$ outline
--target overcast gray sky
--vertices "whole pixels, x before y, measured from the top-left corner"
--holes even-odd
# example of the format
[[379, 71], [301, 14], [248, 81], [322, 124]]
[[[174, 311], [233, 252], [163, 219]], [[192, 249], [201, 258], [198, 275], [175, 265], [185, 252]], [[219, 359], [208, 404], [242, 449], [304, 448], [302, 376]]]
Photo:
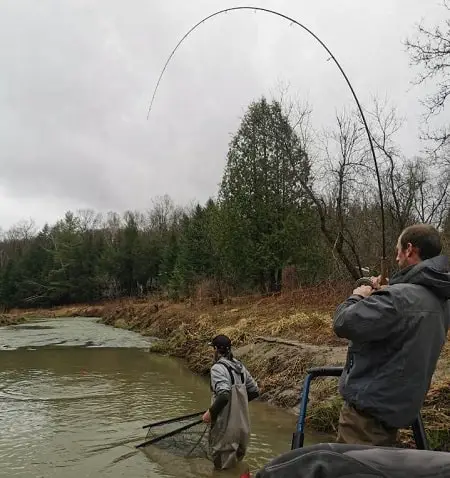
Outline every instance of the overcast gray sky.
[[278, 10], [306, 24], [327, 44], [341, 63], [362, 102], [368, 105], [373, 95], [387, 96], [409, 120], [400, 137], [404, 151], [411, 155], [418, 151], [417, 132], [422, 108], [419, 101], [426, 89], [410, 86], [418, 70], [411, 69], [402, 41], [414, 32], [414, 25], [422, 19], [431, 24], [441, 19], [443, 10], [437, 0], [325, 0], [305, 1], [261, 0], [257, 2], [214, 0], [0, 0], [0, 227], [4, 229], [22, 219], [33, 217], [39, 225], [62, 216], [67, 209], [91, 208], [101, 211], [149, 208], [152, 197], [167, 193], [179, 204], [195, 199], [202, 202], [216, 193], [223, 169], [230, 135], [236, 130], [247, 105], [262, 94], [270, 95], [280, 83], [290, 83], [290, 93], [308, 99], [314, 110], [315, 127], [326, 124], [343, 105], [353, 106], [352, 97], [336, 67], [310, 36], [281, 19], [263, 13], [237, 12], [214, 18], [194, 32], [177, 52], [163, 77], [149, 120], [145, 118], [154, 86], [165, 60], [178, 40], [194, 23], [215, 10], [238, 5], [254, 5]]

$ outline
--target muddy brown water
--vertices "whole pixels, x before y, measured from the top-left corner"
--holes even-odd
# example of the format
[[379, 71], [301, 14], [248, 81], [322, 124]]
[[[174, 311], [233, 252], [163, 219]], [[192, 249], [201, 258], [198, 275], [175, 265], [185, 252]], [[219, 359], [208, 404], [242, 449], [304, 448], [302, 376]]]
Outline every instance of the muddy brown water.
[[[42, 320], [0, 328], [0, 476], [7, 477], [156, 477], [213, 476], [211, 462], [173, 457], [152, 448], [150, 452], [135, 449], [135, 445], [146, 439], [142, 424], [207, 408], [210, 399], [207, 379], [194, 375], [178, 360], [149, 353], [150, 339], [128, 331], [105, 326], [91, 318]], [[252, 435], [246, 462], [253, 472], [272, 458], [289, 449], [296, 416], [262, 402], [251, 402]], [[326, 442], [326, 436], [308, 434], [306, 443]], [[238, 471], [226, 472], [226, 476], [239, 476]]]

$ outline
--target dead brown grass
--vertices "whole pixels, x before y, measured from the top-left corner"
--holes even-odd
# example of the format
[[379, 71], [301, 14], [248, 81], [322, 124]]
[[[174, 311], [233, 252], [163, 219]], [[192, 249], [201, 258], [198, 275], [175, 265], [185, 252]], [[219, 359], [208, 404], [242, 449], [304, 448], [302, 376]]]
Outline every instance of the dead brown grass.
[[[76, 305], [57, 307], [49, 309], [13, 309], [8, 313], [2, 315], [13, 320], [23, 319], [44, 318], [84, 317], [102, 317], [106, 307], [106, 304], [96, 305], [97, 306], [82, 304]], [[109, 303], [107, 307], [112, 306]]]
[[25, 321], [25, 319], [20, 317], [11, 316], [6, 314], [0, 314], [0, 326], [6, 326], [15, 324], [20, 323]]

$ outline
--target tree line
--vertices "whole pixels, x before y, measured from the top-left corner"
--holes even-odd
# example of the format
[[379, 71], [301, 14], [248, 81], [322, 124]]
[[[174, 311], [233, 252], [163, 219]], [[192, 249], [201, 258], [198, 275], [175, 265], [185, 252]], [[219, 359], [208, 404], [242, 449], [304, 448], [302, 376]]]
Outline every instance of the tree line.
[[[172, 298], [188, 297], [200, 293], [212, 293], [219, 301], [229, 294], [254, 292], [267, 293], [279, 291], [288, 280], [296, 285], [311, 285], [326, 280], [360, 277], [366, 265], [376, 274], [380, 256], [380, 213], [371, 159], [358, 116], [352, 112], [336, 116], [336, 130], [320, 135], [309, 128], [309, 110], [274, 99], [270, 101], [263, 97], [250, 104], [238, 130], [230, 142], [225, 169], [217, 197], [191, 207], [179, 207], [167, 196], [155, 198], [152, 207], [143, 212], [110, 213], [104, 216], [91, 210], [67, 212], [62, 219], [35, 232], [32, 222], [22, 222], [3, 234], [0, 246], [0, 302], [5, 310], [14, 307], [41, 307], [129, 296], [163, 293]], [[403, 227], [417, 221], [434, 223], [448, 235], [450, 225], [448, 183], [442, 174], [448, 171], [427, 165], [427, 158], [402, 159], [392, 139], [399, 127], [393, 111], [386, 112], [377, 104], [374, 110], [374, 138], [381, 167], [387, 222], [386, 233], [389, 245], [394, 247], [396, 237]]]
[[[366, 113], [380, 171], [386, 227], [382, 232], [381, 213], [373, 162], [366, 133], [358, 111], [344, 111], [336, 114], [335, 127], [325, 132], [311, 127], [311, 107], [287, 100], [283, 93], [278, 99], [259, 98], [250, 104], [229, 146], [222, 180], [216, 197], [190, 207], [177, 206], [168, 196], [155, 198], [149, 210], [102, 215], [90, 210], [69, 212], [55, 223], [36, 230], [32, 221], [20, 223], [0, 235], [0, 307], [7, 310], [13, 307], [40, 307], [158, 293], [175, 299], [208, 293], [220, 302], [226, 295], [256, 292], [265, 293], [332, 280], [355, 279], [366, 273], [378, 273], [381, 253], [381, 232], [385, 233], [391, 271], [394, 265], [396, 239], [404, 227], [415, 222], [432, 223], [442, 231], [447, 252], [450, 241], [450, 186], [449, 135], [447, 126], [425, 132], [422, 137], [427, 145], [421, 153], [411, 157], [404, 155], [397, 139], [404, 124], [394, 107], [376, 99]], [[439, 79], [437, 90], [425, 100], [429, 116], [442, 112], [450, 92], [448, 77], [450, 35], [449, 22], [444, 19], [444, 26], [428, 27], [419, 24], [416, 37], [405, 42], [413, 63], [424, 68], [416, 83]], [[446, 18], [450, 8], [445, 5]]]

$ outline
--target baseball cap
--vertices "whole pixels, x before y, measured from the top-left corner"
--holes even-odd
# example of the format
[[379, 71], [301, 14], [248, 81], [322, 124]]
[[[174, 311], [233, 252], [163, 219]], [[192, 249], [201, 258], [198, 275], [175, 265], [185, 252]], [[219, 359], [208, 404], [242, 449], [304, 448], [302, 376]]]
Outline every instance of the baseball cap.
[[211, 342], [210, 341], [208, 345], [218, 348], [231, 348], [231, 341], [229, 337], [225, 335], [217, 335], [217, 336], [213, 338]]

